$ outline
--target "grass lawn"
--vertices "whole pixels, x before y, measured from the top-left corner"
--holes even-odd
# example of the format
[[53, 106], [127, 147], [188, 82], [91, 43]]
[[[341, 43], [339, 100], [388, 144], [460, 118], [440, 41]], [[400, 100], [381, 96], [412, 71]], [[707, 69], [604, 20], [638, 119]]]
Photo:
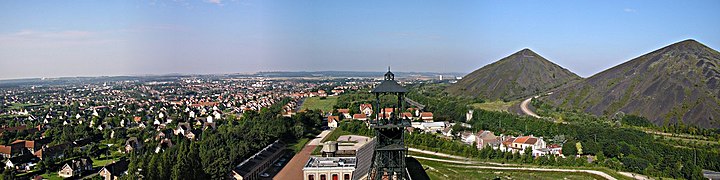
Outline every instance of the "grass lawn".
[[336, 105], [338, 96], [328, 96], [330, 97], [326, 97], [326, 99], [321, 99], [321, 97], [310, 97], [305, 99], [302, 105], [301, 110], [321, 110], [324, 112], [330, 112], [333, 110], [333, 106]]
[[24, 109], [26, 107], [31, 106], [35, 106], [40, 104], [36, 104], [20, 103], [12, 103], [12, 105], [8, 107], [11, 109], [15, 109], [17, 110]]
[[514, 170], [499, 170], [481, 169], [457, 167], [452, 167], [447, 163], [438, 162], [418, 159], [426, 170], [426, 172], [431, 179], [492, 179], [496, 178], [505, 179], [537, 179], [541, 180], [546, 179], [572, 179], [581, 180], [604, 179], [601, 177], [590, 174], [584, 173], [553, 172], [528, 171]]
[[40, 175], [45, 179], [54, 180], [62, 180], [63, 178], [59, 176], [57, 172], [51, 172], [49, 173], [44, 174]]
[[476, 103], [469, 105], [476, 109], [480, 109], [484, 110], [493, 111], [507, 112], [509, 107], [520, 102], [521, 101], [512, 101], [508, 102], [498, 101], [494, 101], [496, 102]]
[[301, 151], [309, 141], [311, 139], [307, 138], [303, 138], [301, 139], [300, 139], [296, 142], [295, 143], [291, 143], [290, 146], [287, 146], [295, 153], [297, 153]]
[[92, 159], [93, 161], [93, 167], [96, 168], [100, 168], [115, 161], [119, 160], [119, 157], [111, 157], [107, 158], [103, 157], [99, 159]]
[[321, 140], [321, 142], [334, 141], [336, 141], [340, 136], [347, 135], [351, 135], [352, 133], [350, 132], [338, 129], [336, 129], [334, 130], [325, 136], [323, 140]]

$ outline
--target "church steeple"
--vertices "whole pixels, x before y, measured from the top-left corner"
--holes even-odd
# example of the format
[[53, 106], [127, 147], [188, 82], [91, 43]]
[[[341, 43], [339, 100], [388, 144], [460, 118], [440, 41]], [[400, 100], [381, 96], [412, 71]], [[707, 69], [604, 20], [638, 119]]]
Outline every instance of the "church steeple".
[[390, 70], [390, 66], [388, 66], [388, 71], [389, 72], [385, 73], [384, 78], [385, 76], [384, 80], [388, 81], [389, 80], [394, 80], [394, 75]]

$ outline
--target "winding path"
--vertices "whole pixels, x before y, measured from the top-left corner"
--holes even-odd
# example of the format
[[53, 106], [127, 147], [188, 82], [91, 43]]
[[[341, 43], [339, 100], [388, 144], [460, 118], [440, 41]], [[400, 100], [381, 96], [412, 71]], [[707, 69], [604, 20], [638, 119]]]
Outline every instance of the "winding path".
[[527, 99], [521, 102], [520, 107], [523, 113], [536, 118], [542, 118], [536, 114], [529, 108], [529, 104], [533, 98], [537, 98], [537, 96], [535, 96]]

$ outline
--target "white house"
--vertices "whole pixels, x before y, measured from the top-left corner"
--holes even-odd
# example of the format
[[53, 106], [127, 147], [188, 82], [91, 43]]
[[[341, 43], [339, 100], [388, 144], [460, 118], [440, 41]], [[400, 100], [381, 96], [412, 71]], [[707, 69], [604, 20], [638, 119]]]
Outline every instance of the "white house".
[[337, 116], [328, 116], [328, 127], [333, 128], [337, 128], [338, 126], [339, 117]]
[[460, 133], [460, 137], [462, 142], [467, 144], [471, 144], [471, 145], [476, 142], [476, 137], [475, 133], [473, 133], [469, 131], [465, 131]]
[[528, 148], [532, 150], [546, 148], [546, 144], [542, 137], [535, 137], [531, 135], [529, 136], [523, 136], [515, 138], [509, 138], [505, 140], [502, 144], [503, 144], [504, 148], [500, 148], [504, 151], [510, 151], [515, 152], [524, 153], [525, 149], [529, 149]]
[[432, 131], [432, 132], [436, 131], [441, 130], [446, 127], [446, 126], [444, 122], [424, 122], [420, 124], [421, 129], [424, 131]]

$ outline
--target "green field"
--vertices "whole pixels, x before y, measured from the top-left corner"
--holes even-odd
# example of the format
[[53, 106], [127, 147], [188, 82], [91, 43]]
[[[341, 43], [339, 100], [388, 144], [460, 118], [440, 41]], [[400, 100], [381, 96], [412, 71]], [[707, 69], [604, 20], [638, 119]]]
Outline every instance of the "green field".
[[508, 102], [498, 101], [494, 101], [496, 102], [476, 103], [470, 105], [470, 106], [476, 109], [480, 109], [484, 110], [493, 111], [508, 112], [509, 107], [510, 107], [515, 104], [520, 103], [520, 101], [512, 101]]
[[495, 178], [504, 179], [575, 179], [580, 180], [603, 179], [602, 177], [596, 176], [591, 174], [583, 173], [553, 172], [527, 171], [513, 170], [500, 170], [480, 169], [460, 167], [455, 167], [451, 164], [426, 160], [418, 159], [421, 163], [426, 172], [431, 179], [497, 179]]
[[337, 104], [337, 101], [338, 97], [336, 96], [330, 96], [323, 99], [320, 98], [322, 97], [312, 97], [306, 98], [301, 107], [301, 110], [320, 110], [324, 112], [330, 112], [333, 110], [333, 106]]

